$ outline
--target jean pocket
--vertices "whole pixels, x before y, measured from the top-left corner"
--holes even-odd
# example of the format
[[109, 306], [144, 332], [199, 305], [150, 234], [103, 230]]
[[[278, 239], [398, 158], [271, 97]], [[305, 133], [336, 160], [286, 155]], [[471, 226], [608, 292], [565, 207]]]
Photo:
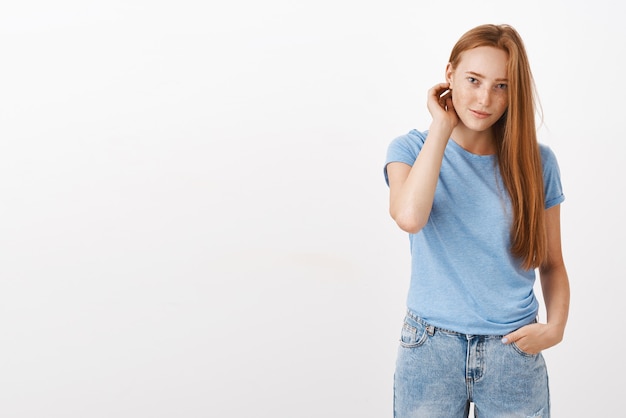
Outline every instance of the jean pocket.
[[533, 358], [538, 356], [539, 354], [540, 353], [534, 354], [528, 353], [524, 351], [514, 342], [512, 343], [511, 344], [512, 348], [519, 354], [525, 357]]
[[421, 346], [427, 340], [428, 336], [427, 328], [423, 324], [417, 323], [412, 322], [414, 321], [405, 320], [402, 328], [400, 340], [400, 345], [405, 348], [415, 348]]

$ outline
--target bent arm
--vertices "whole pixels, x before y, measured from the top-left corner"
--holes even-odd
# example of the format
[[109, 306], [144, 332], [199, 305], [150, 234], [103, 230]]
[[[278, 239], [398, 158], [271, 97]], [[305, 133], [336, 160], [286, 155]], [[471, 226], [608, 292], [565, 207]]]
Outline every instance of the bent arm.
[[544, 302], [546, 307], [547, 319], [546, 323], [534, 323], [523, 327], [505, 336], [502, 341], [507, 344], [514, 342], [524, 351], [531, 354], [535, 354], [555, 345], [562, 341], [569, 311], [570, 293], [569, 281], [562, 255], [560, 227], [560, 204], [546, 210], [546, 226], [548, 241], [548, 256], [546, 262], [539, 267], [539, 271]]
[[445, 149], [453, 129], [457, 125], [459, 120], [453, 105], [449, 83], [440, 83], [429, 89], [427, 97], [427, 106], [433, 118], [426, 140], [412, 167], [406, 164], [397, 162], [388, 164], [387, 169], [390, 191], [390, 214], [400, 228], [409, 233], [418, 233], [428, 221], [432, 207], [440, 170]]
[[548, 256], [546, 261], [539, 269], [542, 291], [546, 309], [547, 319], [547, 323], [550, 327], [554, 345], [562, 340], [569, 313], [570, 293], [569, 281], [562, 254], [561, 241], [560, 218], [560, 204], [546, 210], [546, 226], [548, 242]]
[[427, 222], [431, 211], [444, 152], [451, 132], [451, 129], [438, 129], [432, 126], [425, 141], [412, 167], [404, 163], [392, 162], [387, 167], [390, 191], [390, 199], [389, 208], [390, 214], [400, 228], [409, 233], [417, 233]]

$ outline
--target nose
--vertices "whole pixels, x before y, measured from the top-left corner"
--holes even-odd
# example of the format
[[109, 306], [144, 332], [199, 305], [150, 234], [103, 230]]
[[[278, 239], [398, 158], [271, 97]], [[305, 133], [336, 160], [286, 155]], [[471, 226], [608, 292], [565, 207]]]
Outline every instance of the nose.
[[489, 87], [483, 87], [479, 89], [478, 96], [478, 103], [484, 106], [488, 106], [490, 104], [492, 91]]

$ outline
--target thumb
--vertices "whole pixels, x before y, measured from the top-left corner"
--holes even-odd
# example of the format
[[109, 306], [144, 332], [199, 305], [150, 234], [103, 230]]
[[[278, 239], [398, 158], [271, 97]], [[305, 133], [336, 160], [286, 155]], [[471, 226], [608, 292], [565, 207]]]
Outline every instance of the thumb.
[[502, 343], [504, 344], [508, 344], [512, 343], [516, 341], [521, 337], [517, 331], [515, 331], [513, 332], [508, 334], [504, 336], [501, 340]]

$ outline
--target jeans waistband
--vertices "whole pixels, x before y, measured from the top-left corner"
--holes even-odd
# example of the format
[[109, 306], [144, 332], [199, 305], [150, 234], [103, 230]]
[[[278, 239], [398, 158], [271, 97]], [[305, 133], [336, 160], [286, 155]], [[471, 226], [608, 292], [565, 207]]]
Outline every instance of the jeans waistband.
[[419, 323], [425, 327], [430, 335], [433, 335], [437, 331], [460, 336], [465, 334], [450, 330], [434, 326], [426, 321], [416, 314], [410, 310], [407, 310], [407, 316], [416, 322]]
[[[416, 322], [424, 326], [429, 334], [433, 336], [435, 332], [442, 332], [448, 334], [460, 336], [479, 336], [489, 338], [502, 338], [504, 335], [472, 335], [459, 332], [435, 326], [429, 323], [418, 315], [409, 309], [407, 309], [406, 315]], [[534, 323], [538, 322], [536, 317], [534, 320], [529, 323]]]

